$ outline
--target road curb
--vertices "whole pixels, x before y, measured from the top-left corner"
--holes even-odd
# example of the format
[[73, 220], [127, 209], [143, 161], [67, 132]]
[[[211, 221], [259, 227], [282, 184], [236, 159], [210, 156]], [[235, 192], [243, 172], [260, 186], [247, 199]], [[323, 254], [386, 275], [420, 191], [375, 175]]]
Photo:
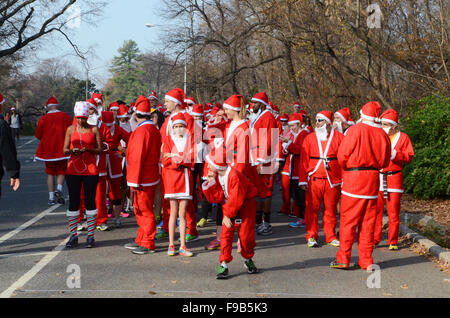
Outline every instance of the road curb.
[[[450, 264], [450, 252], [446, 249], [440, 246], [434, 242], [419, 234], [415, 232], [406, 226], [400, 223], [400, 234], [404, 236], [413, 242], [417, 242], [423, 247], [431, 254], [436, 257], [441, 261], [445, 263]], [[383, 228], [388, 224], [388, 218], [386, 215], [383, 219]]]

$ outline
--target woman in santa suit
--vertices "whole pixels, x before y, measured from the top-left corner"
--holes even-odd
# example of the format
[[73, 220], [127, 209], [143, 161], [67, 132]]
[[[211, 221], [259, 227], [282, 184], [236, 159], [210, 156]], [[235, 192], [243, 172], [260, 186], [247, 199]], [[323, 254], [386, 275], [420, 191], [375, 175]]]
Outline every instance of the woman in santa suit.
[[380, 243], [382, 236], [382, 222], [384, 206], [386, 202], [389, 221], [388, 238], [389, 250], [398, 250], [399, 220], [401, 198], [403, 191], [403, 179], [402, 170], [404, 166], [412, 161], [414, 154], [413, 147], [409, 137], [406, 133], [400, 131], [398, 127], [398, 115], [396, 111], [392, 109], [388, 109], [380, 116], [382, 127], [389, 137], [391, 141], [391, 156], [389, 165], [380, 171], [380, 191], [378, 192], [377, 211], [377, 217], [375, 223], [375, 246]]
[[193, 200], [193, 189], [192, 170], [194, 163], [194, 158], [193, 143], [191, 135], [186, 130], [186, 122], [182, 113], [179, 113], [172, 117], [172, 132], [165, 138], [162, 149], [162, 164], [164, 171], [164, 198], [170, 201], [169, 238], [168, 256], [175, 256], [174, 239], [177, 219], [179, 216], [180, 247], [178, 253], [183, 256], [193, 256], [193, 254], [186, 246], [186, 241], [185, 237], [186, 229], [186, 213], [189, 202]]
[[107, 172], [108, 172], [107, 179], [109, 187], [109, 197], [112, 201], [114, 218], [115, 218], [115, 226], [120, 228], [121, 224], [120, 217], [122, 197], [120, 186], [121, 186], [121, 179], [123, 175], [122, 165], [123, 155], [123, 149], [120, 143], [122, 141], [127, 143], [131, 134], [127, 132], [117, 124], [115, 124], [113, 111], [102, 111], [101, 123], [108, 127], [112, 137], [112, 141], [109, 150], [106, 154]]
[[139, 228], [134, 242], [126, 244], [125, 248], [129, 249], [135, 254], [141, 255], [155, 252], [156, 221], [153, 206], [155, 193], [157, 184], [160, 182], [159, 171], [159, 166], [161, 151], [161, 140], [160, 133], [151, 120], [151, 110], [150, 101], [146, 97], [141, 95], [136, 102], [136, 113], [137, 127], [130, 136], [126, 157], [127, 161], [127, 183], [132, 189], [134, 200], [134, 210]]
[[219, 258], [220, 266], [216, 278], [219, 279], [225, 279], [229, 277], [228, 270], [228, 265], [233, 259], [231, 252], [235, 230], [237, 232], [239, 241], [241, 246], [240, 251], [241, 255], [244, 259], [244, 264], [249, 274], [256, 274], [258, 271], [252, 259], [254, 255], [254, 249], [256, 245], [255, 238], [256, 205], [255, 200], [257, 193], [256, 187], [249, 181], [247, 177], [235, 168], [227, 165], [225, 156], [226, 150], [222, 147], [216, 149], [205, 158], [209, 166], [208, 181], [204, 182], [202, 186], [203, 191], [209, 202], [222, 203], [223, 209], [223, 222], [220, 240], [221, 253]]

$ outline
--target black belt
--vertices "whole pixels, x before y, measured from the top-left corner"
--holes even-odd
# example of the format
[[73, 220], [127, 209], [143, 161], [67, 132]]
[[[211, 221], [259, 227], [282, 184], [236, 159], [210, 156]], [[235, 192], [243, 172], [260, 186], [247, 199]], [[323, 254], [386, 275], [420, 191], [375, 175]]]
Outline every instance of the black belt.
[[315, 177], [312, 178], [314, 182], [316, 179], [321, 180], [329, 180], [327, 178]]
[[239, 210], [236, 216], [237, 217], [230, 220], [235, 224], [241, 224], [242, 222], [241, 218], [240, 217], [240, 212]]
[[371, 167], [357, 167], [355, 168], [349, 168], [344, 170], [347, 171], [361, 171], [370, 170], [379, 171], [379, 169]]
[[387, 176], [389, 175], [393, 175], [401, 172], [401, 170], [399, 171], [395, 171], [383, 172], [379, 172], [382, 174], [383, 186], [383, 195], [384, 199], [386, 199], [388, 198], [387, 181]]
[[310, 157], [312, 156], [308, 157], [311, 159], [315, 159], [319, 160], [321, 159], [326, 161], [337, 160], [337, 158], [335, 157], [324, 157], [326, 158], [318, 157]]

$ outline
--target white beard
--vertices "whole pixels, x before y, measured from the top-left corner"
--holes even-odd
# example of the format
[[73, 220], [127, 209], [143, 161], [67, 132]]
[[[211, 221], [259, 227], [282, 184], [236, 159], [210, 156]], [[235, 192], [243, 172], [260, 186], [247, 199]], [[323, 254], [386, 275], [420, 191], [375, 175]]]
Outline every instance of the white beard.
[[98, 124], [98, 119], [99, 117], [95, 114], [91, 114], [93, 115], [89, 115], [87, 122], [89, 125], [93, 126], [97, 126]]
[[328, 135], [327, 126], [325, 125], [319, 128], [315, 128], [315, 130], [316, 134], [320, 141], [324, 141], [327, 140]]
[[382, 128], [386, 133], [388, 135], [389, 135], [390, 127], [388, 128], [389, 127], [386, 127]]
[[342, 123], [340, 122], [335, 122], [335, 124], [334, 129], [335, 129], [341, 133], [343, 133]]

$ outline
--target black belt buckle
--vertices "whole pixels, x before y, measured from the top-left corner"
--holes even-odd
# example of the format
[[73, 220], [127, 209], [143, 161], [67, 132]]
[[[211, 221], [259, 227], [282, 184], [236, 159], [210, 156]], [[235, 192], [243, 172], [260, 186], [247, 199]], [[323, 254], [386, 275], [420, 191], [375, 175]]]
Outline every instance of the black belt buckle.
[[237, 220], [236, 218], [234, 223], [237, 224], [241, 224], [242, 223], [242, 219], [238, 218]]
[[322, 159], [324, 160], [325, 169], [328, 170], [329, 170], [329, 164], [328, 166], [329, 159], [327, 158]]

